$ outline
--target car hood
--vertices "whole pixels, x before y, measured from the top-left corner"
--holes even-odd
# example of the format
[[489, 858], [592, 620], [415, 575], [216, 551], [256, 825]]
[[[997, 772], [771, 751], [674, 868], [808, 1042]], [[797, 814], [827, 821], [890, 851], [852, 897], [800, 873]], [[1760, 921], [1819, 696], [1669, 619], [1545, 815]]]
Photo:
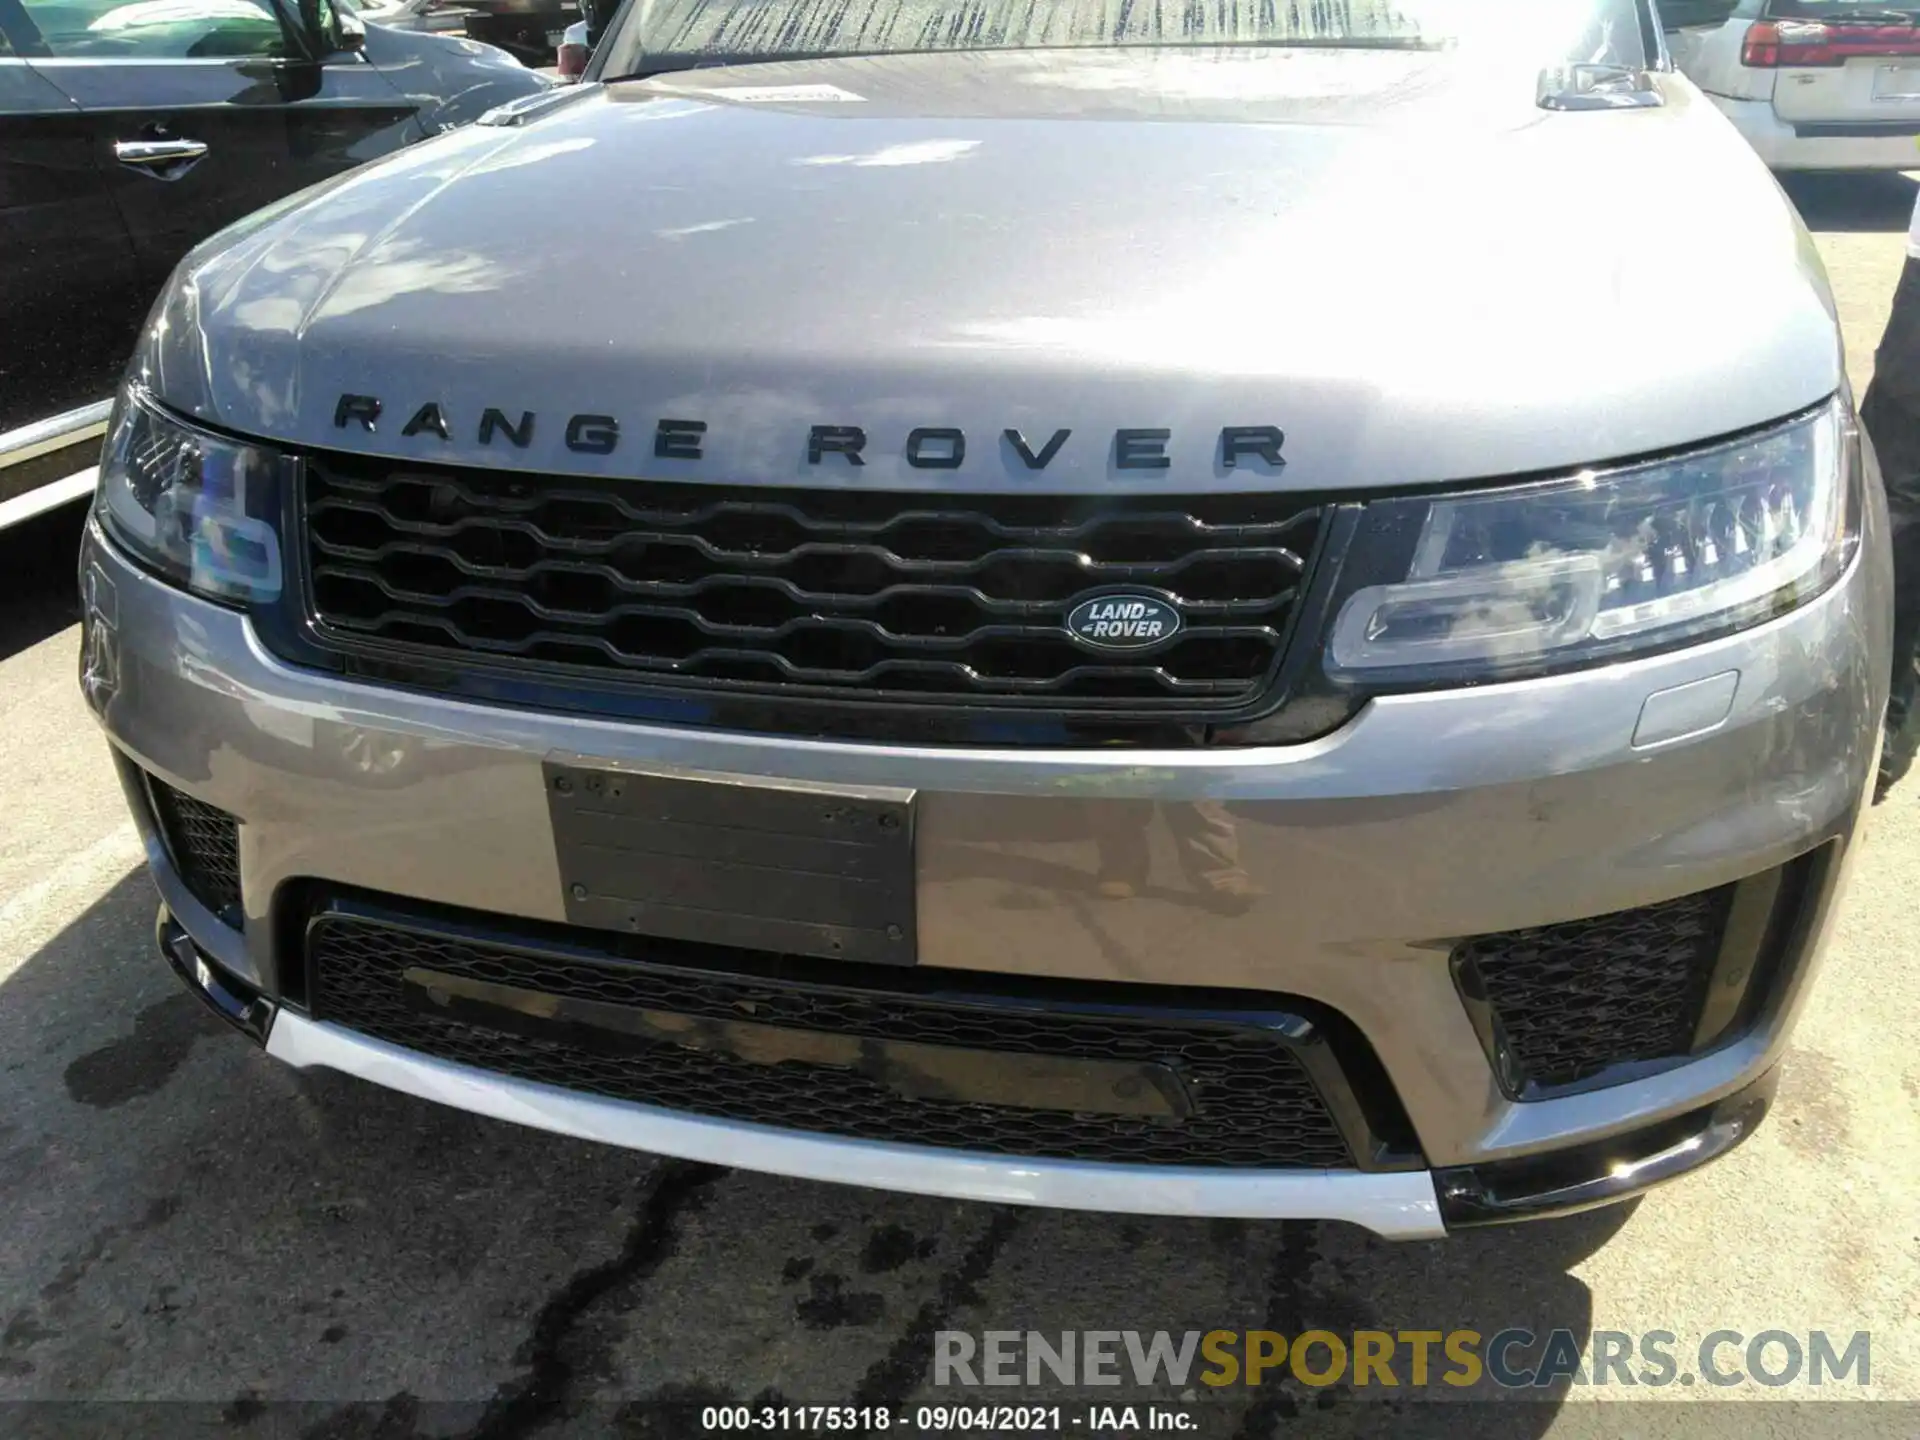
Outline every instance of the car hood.
[[[561, 93], [520, 125], [470, 127], [270, 208], [190, 255], [159, 305], [135, 367], [170, 404], [232, 430], [340, 450], [557, 472], [642, 474], [775, 484], [1088, 490], [1146, 481], [1200, 488], [1366, 489], [1545, 471], [1659, 451], [1763, 422], [1819, 401], [1845, 382], [1832, 302], [1809, 237], [1756, 158], [1687, 81], [1663, 75], [1664, 107], [1552, 113], [1535, 104], [1534, 78], [1447, 53], [1118, 51], [903, 57], [709, 70]], [[1222, 463], [1224, 427], [1280, 428], [1285, 466]], [[967, 449], [957, 467], [906, 463], [915, 428], [961, 430]], [[865, 464], [808, 451], [813, 426], [859, 427]], [[698, 461], [655, 452], [661, 419], [703, 423]], [[1009, 429], [1036, 451], [1059, 430], [1072, 431], [1042, 472], [1018, 456]], [[340, 406], [346, 394], [380, 400], [372, 429]], [[945, 438], [922, 444], [921, 460], [952, 455]], [[1158, 471], [1117, 463], [1166, 453]]]

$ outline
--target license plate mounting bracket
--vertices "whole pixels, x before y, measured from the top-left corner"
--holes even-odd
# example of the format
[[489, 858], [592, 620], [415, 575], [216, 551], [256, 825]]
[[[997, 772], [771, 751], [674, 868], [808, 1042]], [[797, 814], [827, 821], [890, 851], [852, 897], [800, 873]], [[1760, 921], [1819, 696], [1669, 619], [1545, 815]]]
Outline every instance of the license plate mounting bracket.
[[585, 927], [831, 959], [907, 966], [917, 961], [913, 791], [888, 787], [797, 785], [746, 776], [622, 767], [557, 755], [542, 766], [568, 922]]

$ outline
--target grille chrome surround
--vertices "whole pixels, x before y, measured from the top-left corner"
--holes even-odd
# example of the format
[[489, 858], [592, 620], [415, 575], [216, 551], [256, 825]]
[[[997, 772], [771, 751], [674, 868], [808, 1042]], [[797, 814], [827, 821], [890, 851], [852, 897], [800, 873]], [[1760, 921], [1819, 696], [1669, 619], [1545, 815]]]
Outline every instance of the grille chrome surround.
[[[309, 615], [321, 646], [440, 669], [483, 667], [694, 692], [805, 697], [873, 707], [950, 704], [1100, 715], [1122, 711], [1200, 722], [1240, 714], [1273, 689], [1328, 510], [1289, 495], [1130, 496], [960, 495], [754, 488], [430, 467], [333, 455], [305, 459], [299, 520]], [[1144, 654], [1100, 656], [1075, 643], [1063, 623], [1074, 604], [1106, 588], [1170, 595], [1187, 623], [1177, 638]]]
[[210, 911], [232, 926], [239, 923], [241, 896], [238, 851], [238, 821], [232, 814], [177, 790], [149, 774], [144, 777], [153, 811], [167, 849], [188, 891]]
[[[641, 960], [561, 939], [506, 938], [341, 900], [314, 910], [305, 933], [312, 1018], [434, 1057], [572, 1090], [694, 1114], [840, 1136], [1008, 1155], [1228, 1169], [1341, 1169], [1355, 1166], [1354, 1149], [1335, 1110], [1352, 1107], [1351, 1091], [1326, 1097], [1326, 1042], [1307, 1020], [1279, 1010], [1210, 1014], [930, 992], [923, 977], [889, 990], [764, 973], [780, 964], [763, 956], [760, 973], [730, 973]], [[1072, 1057], [1171, 1066], [1194, 1098], [1197, 1112], [1180, 1121], [903, 1096], [855, 1072], [802, 1062], [750, 1063], [697, 1046], [635, 1041], [613, 1051], [441, 1017], [408, 1003], [406, 973], [412, 967], [533, 992], [680, 1016], [692, 1032], [704, 1021], [750, 1021], [792, 1033], [965, 1047], [1009, 1055]], [[675, 960], [710, 948], [635, 941]], [[1382, 1168], [1375, 1152], [1362, 1168]]]

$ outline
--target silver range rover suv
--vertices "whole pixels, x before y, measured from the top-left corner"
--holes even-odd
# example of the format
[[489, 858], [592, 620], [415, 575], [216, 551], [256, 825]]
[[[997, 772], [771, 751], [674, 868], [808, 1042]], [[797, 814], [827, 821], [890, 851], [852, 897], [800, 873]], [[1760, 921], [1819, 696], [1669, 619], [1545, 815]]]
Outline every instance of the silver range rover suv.
[[1857, 841], [1889, 679], [1890, 580], [1883, 487], [1857, 430], [1829, 293], [1807, 234], [1739, 135], [1670, 64], [1645, 0], [1395, 0], [1201, 9], [1000, 0], [631, 0], [577, 89], [527, 102], [262, 211], [188, 256], [155, 307], [116, 404], [84, 555], [83, 687], [109, 738], [160, 889], [159, 948], [188, 984], [272, 1055], [520, 1123], [676, 1156], [908, 1191], [1110, 1211], [1342, 1219], [1402, 1238], [1618, 1200], [1729, 1150], [1759, 1123]]

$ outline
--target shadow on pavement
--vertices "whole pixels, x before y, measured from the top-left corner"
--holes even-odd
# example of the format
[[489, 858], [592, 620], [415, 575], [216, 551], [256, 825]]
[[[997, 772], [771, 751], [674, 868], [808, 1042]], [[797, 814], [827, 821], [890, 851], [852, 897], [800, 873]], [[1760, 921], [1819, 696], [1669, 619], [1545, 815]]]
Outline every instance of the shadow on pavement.
[[[966, 1204], [770, 1178], [612, 1150], [454, 1112], [340, 1078], [287, 1072], [204, 1014], [151, 953], [152, 888], [133, 872], [0, 982], [0, 1066], [9, 1100], [0, 1118], [0, 1204], [13, 1242], [0, 1248], [0, 1416], [12, 1435], [100, 1430], [363, 1437], [698, 1433], [701, 1403], [1182, 1403], [1179, 1390], [935, 1391], [932, 1337], [941, 1330], [1309, 1330], [1566, 1330], [1584, 1350], [1592, 1322], [1591, 1292], [1570, 1270], [1628, 1223], [1629, 1209], [1429, 1244], [1390, 1245], [1343, 1226], [1117, 1217]], [[1545, 1434], [1566, 1386], [1533, 1392], [1534, 1404], [1436, 1404], [1409, 1396], [1404, 1350], [1398, 1392], [1276, 1383], [1193, 1394], [1205, 1434], [1378, 1433], [1516, 1437]]]
[[77, 584], [78, 551], [86, 513], [86, 504], [77, 502], [0, 532], [0, 659], [19, 653], [78, 621], [80, 615]]
[[1907, 231], [1920, 185], [1902, 172], [1804, 172], [1779, 175], [1778, 180], [1809, 228], [1816, 231], [1898, 233]]

